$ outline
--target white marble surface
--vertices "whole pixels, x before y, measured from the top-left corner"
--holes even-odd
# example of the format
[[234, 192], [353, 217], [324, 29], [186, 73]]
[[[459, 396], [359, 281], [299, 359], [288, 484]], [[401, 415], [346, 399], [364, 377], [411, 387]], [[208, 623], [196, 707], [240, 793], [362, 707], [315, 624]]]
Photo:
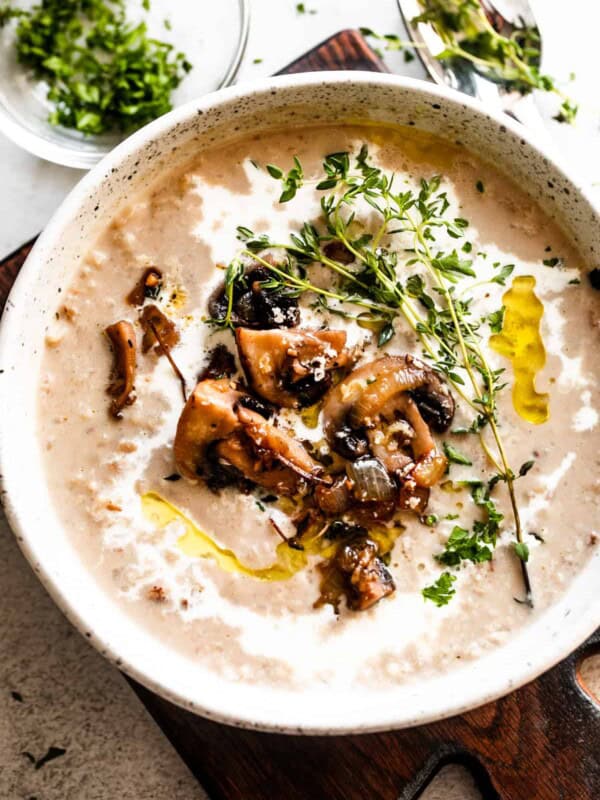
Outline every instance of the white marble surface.
[[[202, 793], [119, 674], [86, 644], [64, 619], [28, 569], [2, 516], [0, 520], [0, 709], [0, 797], [15, 800], [22, 798], [53, 800], [106, 800], [117, 796], [135, 799], [201, 797]], [[572, 71], [577, 76], [568, 89], [583, 104], [578, 125], [573, 129], [548, 121], [548, 127], [565, 162], [600, 196], [600, 140], [598, 133], [600, 106], [596, 80], [600, 70], [600, 50], [597, 43], [600, 15], [597, 3], [589, 0], [532, 0], [544, 37], [546, 70], [566, 79]], [[308, 0], [305, 5], [317, 13], [297, 14], [295, 0], [251, 0], [253, 16], [249, 45], [238, 81], [247, 81], [274, 72], [314, 44], [343, 27], [368, 26], [382, 33], [401, 32], [395, 0]], [[82, 173], [42, 162], [0, 136], [0, 257], [6, 255], [40, 230]], [[428, 790], [428, 799], [469, 800], [478, 796], [460, 771], [453, 770]], [[31, 752], [38, 759], [51, 745], [66, 748], [66, 753], [37, 771], [23, 751]], [[385, 55], [392, 70], [421, 77], [417, 61], [407, 66], [398, 53]], [[589, 679], [600, 693], [600, 676]]]

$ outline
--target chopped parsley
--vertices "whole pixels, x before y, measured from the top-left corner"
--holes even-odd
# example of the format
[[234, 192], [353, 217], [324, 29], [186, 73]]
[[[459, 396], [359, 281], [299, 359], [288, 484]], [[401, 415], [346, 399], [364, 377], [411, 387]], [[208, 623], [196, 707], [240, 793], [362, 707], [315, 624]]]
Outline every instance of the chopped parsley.
[[480, 194], [485, 192], [485, 188], [483, 182], [480, 180], [478, 180], [475, 185], [477, 190]]
[[104, 133], [108, 131], [132, 131], [172, 109], [171, 94], [191, 67], [184, 54], [175, 50], [171, 44], [149, 37], [146, 22], [132, 23], [127, 19], [125, 0], [44, 0], [28, 10], [0, 7], [0, 28], [12, 19], [16, 20], [16, 52], [18, 61], [48, 86], [47, 97], [53, 107], [48, 119], [51, 124], [73, 128], [87, 135]]
[[439, 607], [447, 605], [454, 595], [456, 591], [452, 584], [456, 581], [456, 576], [448, 572], [444, 572], [439, 577], [436, 582], [427, 587], [422, 590], [423, 597], [432, 601]]

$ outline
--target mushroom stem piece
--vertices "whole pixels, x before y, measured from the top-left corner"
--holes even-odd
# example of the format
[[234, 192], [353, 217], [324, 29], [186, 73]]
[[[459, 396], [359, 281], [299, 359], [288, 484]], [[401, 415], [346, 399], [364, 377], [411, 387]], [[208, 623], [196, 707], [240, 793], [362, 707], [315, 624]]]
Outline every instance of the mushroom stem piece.
[[111, 381], [107, 390], [108, 394], [113, 398], [110, 405], [110, 414], [117, 419], [121, 418], [123, 409], [136, 401], [134, 385], [136, 370], [136, 335], [132, 323], [126, 320], [121, 320], [107, 327], [105, 332], [111, 343], [113, 352], [113, 364], [111, 372]]

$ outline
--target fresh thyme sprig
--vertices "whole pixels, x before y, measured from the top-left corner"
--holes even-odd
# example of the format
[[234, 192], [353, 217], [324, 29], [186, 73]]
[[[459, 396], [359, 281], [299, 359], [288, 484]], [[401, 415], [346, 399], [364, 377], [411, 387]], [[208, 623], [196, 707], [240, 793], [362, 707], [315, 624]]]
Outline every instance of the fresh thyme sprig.
[[[474, 416], [470, 427], [460, 432], [478, 433], [484, 451], [495, 471], [486, 492], [472, 490], [473, 501], [485, 512], [485, 519], [474, 525], [472, 533], [457, 528], [451, 537], [452, 567], [476, 553], [492, 552], [502, 518], [489, 496], [492, 488], [499, 482], [505, 483], [509, 494], [517, 544], [522, 552], [523, 537], [514, 484], [517, 477], [511, 468], [498, 427], [497, 396], [504, 387], [501, 370], [492, 370], [481, 347], [481, 326], [490, 320], [475, 318], [470, 299], [464, 299], [456, 292], [456, 284], [466, 277], [477, 278], [472, 259], [464, 257], [464, 249], [437, 249], [439, 235], [457, 241], [464, 237], [469, 222], [449, 214], [450, 204], [439, 175], [420, 182], [419, 190], [396, 190], [395, 177], [370, 164], [365, 144], [353, 160], [348, 153], [335, 153], [324, 158], [323, 177], [315, 186], [326, 193], [321, 197], [321, 216], [318, 226], [307, 220], [286, 244], [276, 242], [245, 227], [238, 228], [238, 237], [246, 244], [242, 256], [253, 259], [271, 272], [270, 289], [315, 293], [321, 306], [335, 313], [346, 313], [340, 305], [353, 304], [363, 308], [380, 323], [379, 344], [384, 344], [393, 335], [395, 319], [402, 316], [419, 337], [426, 355], [454, 387]], [[309, 279], [309, 267], [318, 263], [337, 278], [331, 288], [325, 289]], [[519, 558], [527, 603], [532, 604], [531, 587], [525, 558]], [[270, 174], [284, 183], [284, 196], [290, 195], [289, 173], [271, 165]], [[293, 197], [305, 178], [297, 158], [292, 169]], [[515, 266], [498, 264], [493, 281], [503, 285]], [[269, 248], [280, 255], [278, 260], [264, 258], [260, 253]], [[239, 266], [231, 267], [232, 280], [240, 279]], [[343, 250], [344, 259], [332, 249], [332, 245]]]
[[[556, 94], [562, 101], [554, 120], [573, 124], [579, 108], [557, 85], [552, 77], [540, 71], [540, 35], [535, 27], [520, 26], [509, 38], [495, 29], [479, 0], [418, 0], [423, 13], [411, 20], [413, 25], [422, 23], [431, 25], [444, 44], [444, 50], [434, 56], [441, 61], [463, 60], [470, 63], [489, 78], [523, 94], [527, 94], [535, 89]], [[404, 41], [394, 34], [379, 34], [368, 28], [360, 28], [363, 34], [383, 42], [387, 50], [402, 50], [406, 48], [423, 46], [417, 43]]]

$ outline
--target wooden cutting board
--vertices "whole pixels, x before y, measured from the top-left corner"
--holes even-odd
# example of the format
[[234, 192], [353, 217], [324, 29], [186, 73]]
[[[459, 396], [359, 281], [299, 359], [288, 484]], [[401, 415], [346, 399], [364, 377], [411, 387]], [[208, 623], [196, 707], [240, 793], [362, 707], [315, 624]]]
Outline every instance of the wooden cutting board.
[[[535, 681], [504, 698], [459, 717], [403, 731], [346, 737], [308, 737], [267, 734], [220, 725], [178, 708], [131, 680], [132, 686], [189, 767], [214, 800], [414, 800], [443, 764], [461, 762], [474, 773], [485, 800], [600, 800], [600, 708], [585, 694], [578, 676], [582, 659], [600, 651], [600, 630], [572, 655]], [[357, 31], [345, 30], [327, 40], [281, 71], [285, 73], [338, 69], [387, 70]], [[0, 264], [0, 306], [4, 305], [9, 290], [33, 243], [29, 242]]]

